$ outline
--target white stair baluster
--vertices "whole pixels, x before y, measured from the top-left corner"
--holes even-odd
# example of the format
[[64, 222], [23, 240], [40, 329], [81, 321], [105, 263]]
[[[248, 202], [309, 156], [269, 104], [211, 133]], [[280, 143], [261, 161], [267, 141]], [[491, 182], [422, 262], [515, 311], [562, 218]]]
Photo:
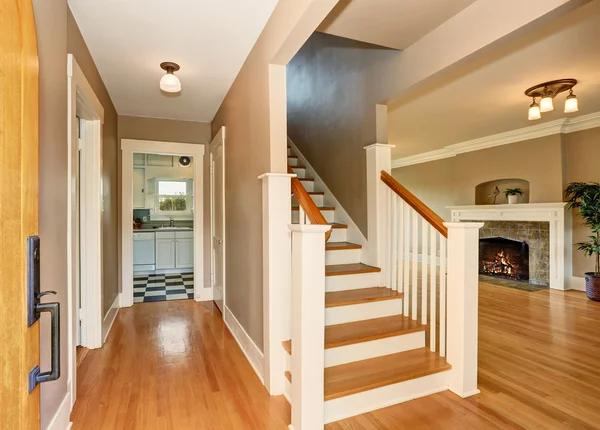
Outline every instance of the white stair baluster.
[[437, 290], [436, 267], [436, 263], [437, 237], [438, 233], [432, 225], [429, 226], [430, 242], [429, 258], [430, 260], [430, 277], [429, 275], [430, 283], [430, 350], [434, 353], [436, 350], [436, 335], [437, 330], [436, 326], [437, 310]]
[[396, 265], [397, 269], [397, 291], [403, 294], [404, 290], [403, 279], [404, 268], [404, 264], [403, 260], [405, 257], [404, 241], [403, 240], [405, 234], [403, 230], [404, 222], [405, 207], [405, 203], [401, 198], [397, 197], [397, 211], [398, 215], [396, 231], [398, 249]]
[[412, 264], [412, 309], [411, 314], [413, 320], [417, 320], [418, 316], [418, 245], [419, 219], [420, 217], [416, 211], [413, 211], [412, 228], [412, 248], [411, 252]]
[[397, 268], [398, 238], [397, 229], [398, 209], [397, 198], [395, 193], [390, 190], [389, 192], [390, 198], [391, 217], [390, 218], [391, 222], [390, 229], [390, 274], [390, 288], [397, 291], [398, 290], [397, 281]]
[[428, 306], [427, 307], [428, 301], [428, 240], [429, 224], [423, 217], [421, 220], [421, 276], [421, 320], [422, 324], [427, 324]]
[[411, 211], [408, 204], [404, 204], [403, 230], [404, 256], [404, 296], [403, 300], [404, 306], [404, 316], [409, 316], [410, 285], [410, 258], [409, 260], [410, 253], [410, 233]]
[[440, 235], [440, 311], [440, 330], [439, 355], [443, 357], [446, 355], [446, 275], [446, 261], [447, 239], [442, 235]]

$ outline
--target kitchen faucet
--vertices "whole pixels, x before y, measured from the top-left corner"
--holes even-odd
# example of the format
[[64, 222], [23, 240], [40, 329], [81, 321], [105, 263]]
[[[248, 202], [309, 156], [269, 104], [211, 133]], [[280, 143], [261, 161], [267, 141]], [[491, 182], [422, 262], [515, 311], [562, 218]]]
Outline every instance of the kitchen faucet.
[[174, 219], [172, 218], [170, 218], [170, 222], [169, 225], [170, 227], [174, 227], [175, 226], [174, 221]]

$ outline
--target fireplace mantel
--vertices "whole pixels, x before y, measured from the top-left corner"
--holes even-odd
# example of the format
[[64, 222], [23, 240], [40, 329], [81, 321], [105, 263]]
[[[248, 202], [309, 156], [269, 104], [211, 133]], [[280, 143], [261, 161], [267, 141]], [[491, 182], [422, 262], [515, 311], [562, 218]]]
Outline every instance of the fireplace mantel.
[[556, 203], [542, 203], [483, 205], [461, 206], [449, 206], [452, 221], [506, 221], [538, 221], [549, 222], [550, 238], [549, 260], [550, 272], [549, 286], [553, 289], [564, 290], [569, 288], [572, 272], [572, 226], [571, 211], [566, 209], [567, 203], [562, 202]]

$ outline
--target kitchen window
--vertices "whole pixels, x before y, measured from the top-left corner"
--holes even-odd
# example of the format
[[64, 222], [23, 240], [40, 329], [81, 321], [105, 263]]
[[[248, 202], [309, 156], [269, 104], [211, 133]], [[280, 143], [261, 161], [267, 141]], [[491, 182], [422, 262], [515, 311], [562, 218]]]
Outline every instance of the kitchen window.
[[156, 214], [191, 214], [193, 190], [188, 185], [188, 180], [158, 180], [157, 187]]

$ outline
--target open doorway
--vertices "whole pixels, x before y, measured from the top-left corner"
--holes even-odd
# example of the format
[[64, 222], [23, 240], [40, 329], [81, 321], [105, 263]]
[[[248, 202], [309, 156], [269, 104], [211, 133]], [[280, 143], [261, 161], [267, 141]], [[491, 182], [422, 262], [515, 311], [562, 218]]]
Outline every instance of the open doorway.
[[132, 242], [133, 254], [133, 302], [138, 303], [190, 299], [194, 299], [194, 231], [203, 227], [195, 225], [193, 216], [196, 206], [194, 199], [194, 164], [202, 161], [186, 155], [167, 155], [148, 153], [134, 153], [132, 166], [133, 188], [132, 202], [133, 208], [132, 214], [133, 228]]

